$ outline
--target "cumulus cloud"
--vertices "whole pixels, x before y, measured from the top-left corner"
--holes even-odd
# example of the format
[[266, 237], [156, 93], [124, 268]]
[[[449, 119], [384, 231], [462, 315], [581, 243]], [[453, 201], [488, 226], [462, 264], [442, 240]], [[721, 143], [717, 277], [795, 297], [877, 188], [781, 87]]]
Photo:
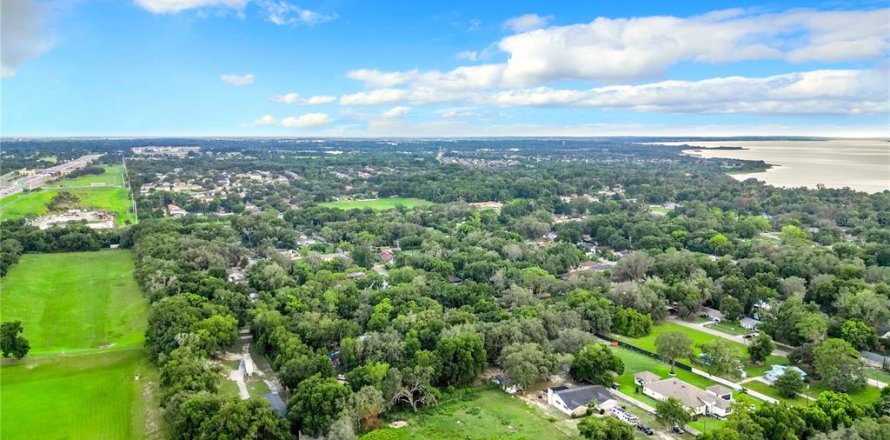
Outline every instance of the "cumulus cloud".
[[406, 106], [397, 106], [383, 112], [382, 115], [385, 118], [399, 118], [408, 114], [411, 110], [411, 108]]
[[203, 8], [221, 8], [237, 10], [243, 10], [249, 0], [136, 0], [137, 4], [150, 12], [158, 14], [177, 13], [185, 10]]
[[267, 20], [277, 25], [293, 25], [302, 24], [311, 26], [336, 19], [336, 15], [332, 14], [323, 14], [318, 12], [303, 8], [283, 0], [259, 0], [257, 3], [265, 12]]
[[248, 85], [253, 84], [255, 80], [255, 76], [252, 74], [239, 75], [235, 74], [223, 74], [220, 79], [224, 82], [232, 85], [239, 86], [244, 86]]
[[543, 17], [536, 14], [525, 14], [520, 16], [511, 18], [507, 20], [503, 23], [503, 27], [514, 32], [526, 32], [546, 27], [551, 22], [553, 18], [552, 16], [545, 16]]
[[[632, 18], [598, 18], [589, 23], [544, 28], [508, 36], [498, 41], [497, 48], [508, 56], [506, 63], [459, 67], [448, 72], [411, 70], [386, 72], [375, 69], [361, 69], [350, 72], [347, 77], [365, 82], [366, 87], [385, 88], [406, 84], [440, 88], [454, 87], [475, 88], [537, 86], [561, 80], [577, 80], [613, 83], [659, 77], [671, 66], [681, 62], [692, 62], [717, 64], [741, 61], [779, 59], [790, 62], [816, 61], [833, 62], [883, 59], [890, 50], [890, 8], [867, 11], [829, 11], [795, 10], [773, 14], [760, 14], [739, 10], [720, 11], [692, 17], [655, 16]], [[470, 61], [478, 60], [478, 53], [464, 52], [461, 57]]]
[[0, 58], [3, 62], [0, 66], [0, 77], [5, 78], [14, 76], [16, 69], [26, 62], [40, 55], [50, 49], [51, 41], [44, 28], [43, 18], [46, 16], [46, 12], [32, 0], [3, 0], [0, 4]]
[[308, 113], [297, 117], [286, 117], [281, 120], [281, 126], [292, 128], [294, 127], [299, 128], [316, 128], [331, 124], [331, 119], [326, 113]]
[[265, 115], [251, 123], [244, 125], [249, 126], [265, 126], [274, 125], [278, 124], [279, 120], [271, 115]]
[[333, 96], [320, 95], [318, 96], [303, 97], [297, 93], [292, 93], [281, 95], [276, 95], [272, 97], [272, 101], [281, 103], [299, 105], [315, 105], [331, 103], [337, 100], [337, 97]]

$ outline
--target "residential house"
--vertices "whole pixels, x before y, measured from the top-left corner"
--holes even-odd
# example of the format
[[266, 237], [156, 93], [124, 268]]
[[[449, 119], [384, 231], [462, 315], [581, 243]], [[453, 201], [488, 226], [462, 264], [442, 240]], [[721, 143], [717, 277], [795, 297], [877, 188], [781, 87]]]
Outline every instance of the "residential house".
[[188, 212], [180, 207], [174, 204], [168, 204], [167, 207], [168, 215], [173, 216], [183, 216], [188, 214]]
[[503, 374], [498, 374], [491, 378], [491, 382], [497, 385], [509, 394], [514, 394], [518, 392], [519, 388], [514, 384]]
[[586, 386], [574, 387], [560, 386], [547, 389], [547, 395], [548, 403], [567, 415], [574, 416], [584, 415], [589, 407], [597, 411], [603, 412], [612, 408], [618, 406], [618, 402], [606, 388], [600, 385], [588, 385]]
[[720, 385], [716, 385], [704, 390], [675, 378], [652, 380], [656, 375], [642, 375], [638, 373], [635, 377], [635, 382], [641, 383], [643, 394], [657, 400], [665, 400], [672, 398], [679, 400], [694, 416], [703, 415], [713, 415], [719, 417], [726, 417], [732, 412], [731, 405], [734, 401], [731, 390]]
[[764, 373], [763, 378], [771, 384], [786, 372], [786, 370], [792, 370], [798, 372], [802, 379], [807, 379], [807, 374], [803, 370], [797, 367], [793, 366], [775, 365], [775, 364], [771, 366], [771, 369]]

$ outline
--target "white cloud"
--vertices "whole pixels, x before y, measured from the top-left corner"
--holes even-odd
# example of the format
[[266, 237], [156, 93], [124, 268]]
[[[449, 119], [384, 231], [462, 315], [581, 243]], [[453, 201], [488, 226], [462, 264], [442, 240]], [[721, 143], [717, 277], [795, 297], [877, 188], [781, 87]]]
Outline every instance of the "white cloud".
[[249, 126], [264, 126], [275, 125], [279, 122], [276, 118], [271, 115], [265, 115], [251, 123], [244, 125]]
[[308, 113], [297, 117], [286, 117], [281, 120], [281, 125], [285, 127], [291, 128], [295, 127], [300, 128], [316, 128], [331, 124], [331, 119], [326, 113]]
[[552, 21], [553, 17], [551, 16], [540, 16], [536, 14], [525, 14], [520, 16], [508, 19], [504, 22], [503, 27], [514, 32], [525, 32], [543, 28], [547, 26]]
[[378, 88], [386, 88], [405, 83], [415, 78], [420, 71], [414, 70], [403, 72], [396, 71], [392, 72], [383, 72], [377, 69], [358, 69], [347, 72], [346, 75], [348, 78], [364, 82], [367, 87]]
[[49, 49], [51, 45], [51, 40], [45, 32], [43, 21], [46, 17], [47, 11], [32, 0], [3, 0], [0, 4], [0, 58], [3, 62], [0, 66], [0, 77], [5, 78], [14, 76], [17, 68], [26, 62], [40, 55]]
[[383, 104], [397, 102], [404, 100], [408, 97], [408, 91], [399, 89], [380, 89], [372, 91], [356, 93], [344, 95], [339, 98], [340, 105], [370, 105]]
[[399, 118], [408, 114], [411, 110], [411, 108], [406, 106], [397, 106], [383, 112], [382, 115], [385, 118]]
[[209, 7], [231, 9], [240, 11], [244, 9], [249, 0], [136, 0], [137, 4], [150, 12], [158, 14], [175, 13], [190, 9], [205, 8]]
[[294, 92], [281, 95], [276, 95], [272, 97], [272, 101], [288, 104], [303, 105], [315, 105], [331, 103], [336, 101], [338, 97], [322, 95], [317, 96], [313, 96], [305, 98]]
[[472, 51], [468, 50], [466, 51], [462, 51], [456, 54], [455, 58], [459, 60], [474, 61], [479, 60], [481, 53], [478, 51]]
[[267, 20], [277, 25], [292, 25], [303, 24], [311, 26], [336, 19], [336, 15], [332, 14], [324, 14], [300, 7], [283, 0], [258, 0], [257, 3], [265, 12]]
[[235, 74], [225, 74], [220, 77], [221, 81], [237, 86], [243, 86], [253, 84], [255, 80], [255, 76], [252, 74], [239, 75]]

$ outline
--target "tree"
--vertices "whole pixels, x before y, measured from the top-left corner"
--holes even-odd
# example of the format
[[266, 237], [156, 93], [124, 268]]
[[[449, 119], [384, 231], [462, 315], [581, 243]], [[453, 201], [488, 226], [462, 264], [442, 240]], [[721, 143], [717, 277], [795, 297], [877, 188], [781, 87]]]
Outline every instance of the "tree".
[[670, 427], [678, 426], [681, 427], [685, 426], [691, 419], [690, 413], [682, 403], [682, 402], [675, 398], [672, 397], [665, 400], [657, 402], [656, 407], [656, 420], [665, 426]]
[[878, 344], [878, 335], [874, 328], [862, 321], [850, 319], [844, 322], [840, 330], [841, 339], [845, 340], [858, 350], [869, 350]]
[[572, 362], [570, 371], [572, 376], [578, 380], [583, 380], [602, 385], [610, 385], [614, 375], [619, 375], [623, 373], [624, 369], [624, 365], [621, 359], [612, 353], [611, 349], [606, 344], [594, 343], [586, 346], [576, 355]]
[[617, 282], [637, 280], [642, 280], [653, 266], [653, 260], [644, 252], [633, 252], [619, 260], [617, 264], [612, 269], [611, 274], [612, 280]]
[[765, 333], [760, 333], [751, 340], [747, 348], [750, 361], [754, 363], [760, 363], [766, 360], [772, 353], [775, 348], [775, 344], [771, 337]]
[[160, 370], [160, 382], [164, 389], [166, 399], [180, 392], [196, 393], [201, 391], [216, 392], [219, 381], [218, 367], [199, 354], [188, 345], [183, 345], [164, 357]]
[[719, 337], [709, 342], [698, 345], [701, 351], [700, 362], [704, 364], [706, 369], [710, 374], [719, 376], [726, 375], [737, 375], [741, 362], [739, 355], [733, 346], [725, 343]]
[[365, 386], [350, 396], [348, 406], [356, 419], [362, 431], [367, 431], [378, 427], [380, 423], [378, 419], [379, 414], [385, 409], [385, 400], [381, 391], [373, 386]]
[[668, 361], [671, 366], [670, 374], [675, 374], [674, 366], [676, 359], [689, 358], [692, 354], [692, 341], [685, 333], [678, 331], [672, 331], [659, 334], [656, 341], [657, 354]]
[[807, 234], [802, 230], [798, 227], [793, 225], [786, 225], [782, 227], [781, 234], [781, 239], [783, 243], [792, 245], [796, 245], [805, 244], [807, 241]]
[[296, 388], [288, 405], [287, 416], [293, 427], [294, 431], [312, 436], [320, 436], [326, 433], [331, 424], [335, 421], [345, 407], [351, 391], [345, 386], [338, 383], [335, 379], [318, 376], [313, 376], [300, 383]]
[[453, 336], [440, 339], [436, 348], [436, 353], [441, 364], [439, 379], [441, 383], [447, 385], [471, 383], [485, 368], [487, 363], [486, 353], [482, 339], [477, 333], [464, 332]]
[[804, 384], [803, 379], [800, 373], [790, 368], [785, 370], [783, 374], [778, 377], [775, 381], [774, 386], [781, 396], [788, 398], [794, 398], [800, 391], [803, 387]]
[[858, 351], [846, 341], [834, 338], [830, 338], [817, 345], [814, 349], [814, 362], [813, 366], [815, 370], [829, 386], [833, 391], [846, 392], [858, 389], [864, 385], [866, 381]]
[[612, 330], [619, 334], [634, 338], [642, 337], [649, 334], [653, 323], [650, 316], [639, 312], [630, 308], [617, 307], [613, 319], [612, 326]]
[[2, 350], [4, 358], [13, 357], [17, 359], [21, 359], [30, 351], [30, 345], [26, 338], [20, 335], [23, 331], [23, 327], [21, 321], [3, 322], [0, 326], [0, 350]]
[[499, 363], [502, 367], [507, 378], [520, 389], [527, 389], [539, 380], [548, 376], [554, 372], [557, 366], [557, 359], [549, 352], [536, 343], [514, 343], [504, 348], [499, 359]]
[[742, 317], [743, 311], [743, 307], [740, 301], [734, 297], [726, 296], [721, 300], [720, 305], [721, 312], [723, 313], [725, 319], [729, 321], [738, 321]]
[[613, 417], [587, 417], [578, 424], [578, 429], [582, 437], [589, 440], [630, 440], [634, 438], [634, 432], [631, 426]]

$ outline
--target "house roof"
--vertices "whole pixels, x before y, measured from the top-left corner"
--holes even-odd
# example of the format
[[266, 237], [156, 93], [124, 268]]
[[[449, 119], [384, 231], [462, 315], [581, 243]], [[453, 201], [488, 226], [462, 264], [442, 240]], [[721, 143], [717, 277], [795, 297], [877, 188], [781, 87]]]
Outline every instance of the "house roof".
[[727, 394], [732, 392], [732, 390], [722, 385], [717, 384], [706, 388], [706, 391], [711, 392], [719, 396]]
[[714, 396], [692, 385], [674, 378], [670, 378], [662, 380], [648, 383], [644, 386], [668, 398], [672, 397], [677, 399], [687, 407], [696, 408], [701, 406], [706, 403], [717, 406], [721, 408], [725, 408], [729, 406], [731, 402]]
[[788, 366], [775, 364], [771, 366], [771, 370], [768, 371], [763, 375], [768, 376], [775, 376], [777, 377], [783, 374], [788, 369], [798, 372], [802, 378], [807, 378], [807, 373], [801, 369], [795, 366]]
[[658, 375], [648, 371], [643, 371], [634, 374], [634, 377], [638, 379], [643, 383], [657, 381], [662, 378]]
[[597, 404], [601, 404], [614, 399], [614, 398], [605, 387], [598, 385], [591, 385], [574, 388], [569, 388], [560, 390], [552, 389], [554, 393], [558, 395], [569, 408], [576, 408], [590, 405], [594, 400]]

